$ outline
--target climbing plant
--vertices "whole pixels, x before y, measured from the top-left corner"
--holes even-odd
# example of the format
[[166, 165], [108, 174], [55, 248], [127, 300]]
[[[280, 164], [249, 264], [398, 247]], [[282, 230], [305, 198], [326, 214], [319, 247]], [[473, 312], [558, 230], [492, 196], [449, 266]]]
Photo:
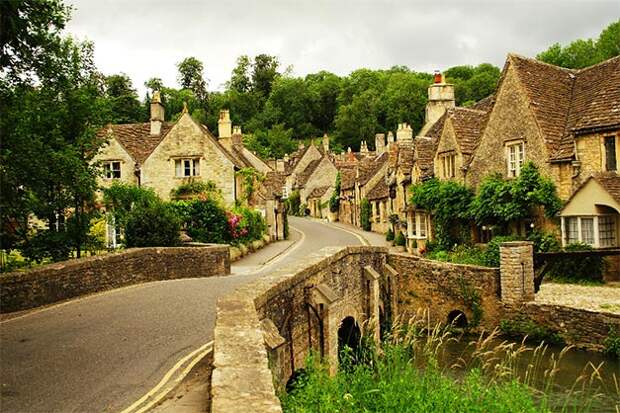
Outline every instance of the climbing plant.
[[361, 202], [360, 208], [361, 208], [360, 214], [360, 218], [362, 227], [365, 231], [370, 231], [371, 229], [371, 206], [369, 201], [365, 198], [363, 198]]
[[333, 192], [329, 200], [329, 208], [330, 212], [335, 213], [339, 211], [340, 198], [341, 182], [341, 176], [339, 171], [336, 176], [335, 183], [335, 187]]
[[236, 172], [236, 175], [243, 178], [243, 200], [249, 204], [255, 191], [255, 184], [263, 182], [264, 178], [265, 178], [263, 174], [257, 171], [253, 168], [243, 168]]
[[499, 174], [493, 174], [486, 177], [482, 182], [477, 195], [471, 205], [471, 215], [478, 224], [497, 225], [505, 233], [511, 222], [516, 222], [532, 215], [536, 208], [543, 208], [545, 216], [552, 217], [557, 214], [562, 207], [562, 203], [558, 196], [554, 183], [548, 178], [542, 175], [535, 164], [530, 161], [524, 164], [518, 177], [514, 179], [505, 179]]
[[433, 223], [436, 240], [440, 248], [448, 249], [457, 244], [463, 243], [467, 238], [468, 223], [470, 218], [470, 205], [474, 196], [473, 191], [462, 184], [452, 181], [440, 181], [436, 179], [432, 179], [412, 186], [411, 203], [433, 214]]

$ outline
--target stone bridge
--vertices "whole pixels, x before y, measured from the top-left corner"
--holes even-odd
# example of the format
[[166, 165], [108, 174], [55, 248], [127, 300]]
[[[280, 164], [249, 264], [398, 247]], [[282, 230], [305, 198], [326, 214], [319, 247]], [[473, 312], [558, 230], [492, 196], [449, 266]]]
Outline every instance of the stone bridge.
[[214, 369], [212, 377], [212, 411], [217, 412], [245, 411], [260, 412], [282, 411], [275, 391], [284, 389], [287, 382], [304, 364], [310, 352], [318, 353], [329, 362], [331, 372], [337, 371], [339, 347], [354, 341], [362, 333], [379, 340], [381, 332], [398, 315], [406, 317], [422, 310], [427, 312], [430, 322], [454, 322], [489, 328], [495, 327], [507, 305], [517, 305], [534, 298], [532, 244], [525, 242], [505, 243], [501, 249], [501, 269], [450, 264], [427, 260], [407, 254], [391, 253], [383, 247], [350, 247], [324, 250], [308, 258], [303, 267], [285, 268], [242, 287], [218, 302], [214, 347]]

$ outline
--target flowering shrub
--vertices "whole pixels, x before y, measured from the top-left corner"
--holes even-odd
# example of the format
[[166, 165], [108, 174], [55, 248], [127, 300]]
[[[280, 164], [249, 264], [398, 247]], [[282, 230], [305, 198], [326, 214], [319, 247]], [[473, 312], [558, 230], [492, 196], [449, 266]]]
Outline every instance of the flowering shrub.
[[246, 237], [248, 233], [248, 229], [241, 226], [243, 217], [239, 215], [232, 212], [227, 212], [228, 225], [229, 229], [229, 233], [233, 241], [234, 240], [239, 240], [244, 237]]

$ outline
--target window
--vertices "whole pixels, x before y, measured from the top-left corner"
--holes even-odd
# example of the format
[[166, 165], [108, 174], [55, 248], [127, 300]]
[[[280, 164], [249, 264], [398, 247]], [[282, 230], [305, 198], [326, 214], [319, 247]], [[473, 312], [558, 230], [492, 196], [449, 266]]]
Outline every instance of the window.
[[199, 167], [200, 165], [200, 160], [197, 158], [192, 158], [188, 159], [179, 159], [175, 160], [175, 177], [183, 177], [200, 176], [200, 171]]
[[287, 186], [283, 186], [282, 189], [282, 199], [287, 199], [289, 197], [288, 190]]
[[604, 138], [605, 153], [606, 167], [606, 171], [617, 171], [616, 149], [615, 136], [608, 136]]
[[426, 214], [421, 214], [420, 217], [420, 229], [419, 233], [421, 238], [426, 238], [426, 234], [427, 222]]
[[120, 179], [121, 177], [121, 162], [119, 161], [111, 161], [103, 164], [104, 174], [105, 179]]
[[442, 154], [440, 156], [442, 169], [442, 173], [444, 178], [454, 178], [456, 175], [456, 154]]
[[581, 218], [581, 240], [582, 242], [590, 245], [594, 245], [594, 218]]
[[566, 229], [566, 244], [574, 243], [579, 241], [578, 226], [578, 217], [571, 217], [565, 219]]
[[599, 246], [603, 248], [606, 247], [612, 247], [616, 246], [616, 224], [614, 216], [598, 216], [599, 240]]
[[507, 145], [507, 153], [508, 175], [510, 177], [515, 177], [519, 176], [521, 168], [523, 164], [524, 160], [524, 145], [523, 141], [518, 143]]

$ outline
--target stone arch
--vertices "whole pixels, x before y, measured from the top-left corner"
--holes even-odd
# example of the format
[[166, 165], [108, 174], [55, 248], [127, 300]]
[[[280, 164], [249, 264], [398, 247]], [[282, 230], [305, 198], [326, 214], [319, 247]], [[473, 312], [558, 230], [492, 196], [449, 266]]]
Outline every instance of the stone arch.
[[355, 352], [359, 348], [362, 336], [361, 328], [355, 318], [350, 316], [347, 316], [342, 320], [338, 329], [338, 357], [340, 362], [342, 354], [345, 347], [348, 347]]
[[451, 325], [458, 328], [466, 328], [468, 325], [468, 320], [466, 314], [460, 310], [457, 309], [450, 311], [447, 317], [447, 322]]

